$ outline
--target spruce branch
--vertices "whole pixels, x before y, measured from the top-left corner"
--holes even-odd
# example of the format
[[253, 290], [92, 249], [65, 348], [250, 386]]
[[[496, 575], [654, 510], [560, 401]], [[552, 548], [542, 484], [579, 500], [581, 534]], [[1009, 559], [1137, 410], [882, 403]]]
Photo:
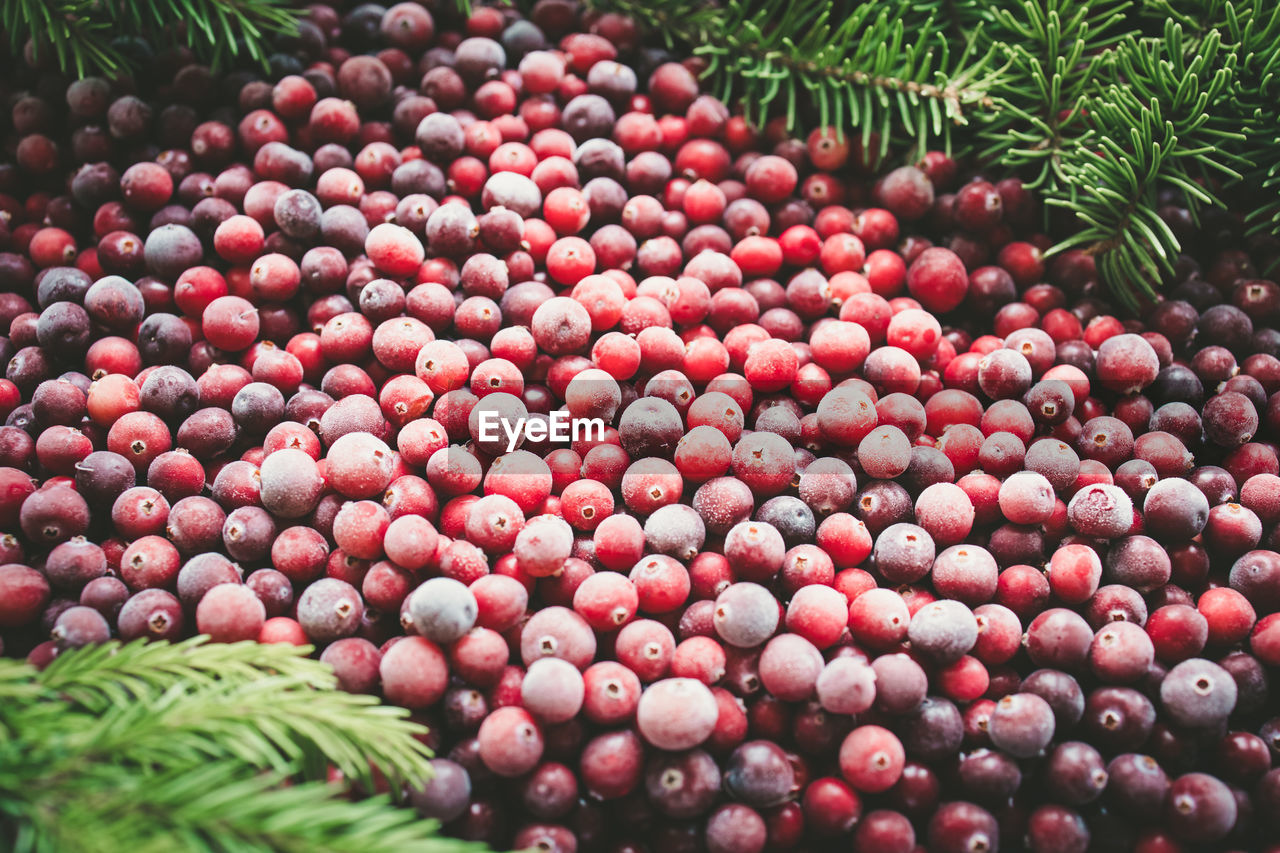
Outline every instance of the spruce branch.
[[877, 153], [883, 155], [892, 144], [908, 143], [917, 156], [933, 144], [950, 150], [953, 129], [968, 124], [971, 114], [1000, 108], [989, 92], [1003, 70], [993, 63], [991, 51], [979, 51], [975, 34], [954, 48], [939, 10], [947, 4], [917, 0], [891, 0], [881, 3], [831, 3], [824, 0], [727, 0], [722, 4], [689, 0], [591, 0], [592, 6], [633, 15], [661, 37], [669, 47], [683, 45], [709, 63], [703, 76], [709, 88], [728, 104], [741, 106], [748, 119], [761, 125], [774, 110], [786, 115], [788, 130], [800, 127], [800, 111], [812, 106], [818, 125], [858, 129], [867, 148], [878, 135]]
[[99, 10], [95, 0], [3, 0], [0, 10], [0, 20], [14, 50], [19, 51], [27, 39], [31, 38], [33, 58], [41, 62], [51, 50], [61, 71], [79, 77], [98, 72], [111, 73], [126, 65], [126, 58], [111, 42], [111, 22], [96, 14]]
[[331, 689], [337, 682], [331, 673], [316, 667], [307, 658], [310, 649], [279, 644], [261, 647], [251, 643], [209, 644], [201, 636], [175, 644], [157, 643], [121, 645], [113, 642], [85, 648], [74, 655], [61, 655], [40, 673], [40, 683], [88, 710], [98, 711], [150, 695], [157, 695], [178, 681], [202, 687], [216, 683], [235, 684], [253, 682], [266, 671], [309, 680], [309, 685], [317, 689]]
[[244, 55], [265, 68], [272, 36], [293, 32], [300, 12], [286, 0], [0, 0], [0, 19], [15, 51], [30, 39], [35, 56], [41, 59], [46, 51], [52, 51], [59, 70], [81, 78], [89, 74], [112, 74], [131, 67], [129, 58], [113, 43], [116, 36], [123, 33], [139, 36], [155, 47], [186, 44], [203, 60], [215, 66], [224, 65]]
[[[1178, 145], [1170, 122], [1158, 123], [1158, 108], [1139, 113], [1140, 126], [1133, 127], [1126, 146], [1107, 136], [1098, 139], [1099, 151], [1082, 149], [1062, 166], [1069, 192], [1065, 196], [1049, 197], [1046, 203], [1071, 210], [1083, 226], [1077, 233], [1053, 247], [1053, 253], [1080, 246], [1095, 257], [1101, 277], [1129, 307], [1136, 307], [1135, 291], [1153, 299], [1162, 273], [1172, 271], [1172, 259], [1180, 248], [1177, 238], [1155, 211], [1155, 195], [1167, 157]], [[1213, 199], [1196, 188], [1205, 203]], [[1100, 110], [1107, 113], [1111, 107], [1103, 105]]]
[[[140, 697], [124, 706], [112, 706], [96, 723], [71, 736], [80, 760], [106, 760], [116, 755], [141, 761], [162, 756], [172, 762], [216, 760], [228, 754], [246, 765], [287, 773], [296, 767], [314, 767], [319, 755], [367, 790], [374, 788], [373, 766], [384, 769], [393, 782], [401, 785], [429, 774], [428, 751], [412, 737], [419, 729], [406, 721], [397, 709], [379, 704], [374, 697], [335, 692], [316, 702], [317, 693], [305, 678], [264, 674], [251, 683], [210, 683], [197, 688], [181, 680], [158, 695]], [[391, 733], [418, 745], [389, 750], [384, 738]], [[335, 716], [342, 716], [342, 726], [333, 725]]]
[[[1275, 162], [1265, 171], [1261, 171], [1252, 176], [1259, 180], [1263, 200], [1255, 210], [1251, 212], [1247, 219], [1250, 234], [1280, 234], [1280, 162]], [[1280, 132], [1271, 137], [1267, 144], [1273, 149], [1280, 149]]]
[[108, 2], [103, 5], [117, 31], [142, 33], [159, 43], [172, 39], [172, 25], [176, 20], [184, 23], [186, 45], [217, 67], [238, 56], [242, 47], [249, 58], [264, 66], [267, 60], [266, 42], [270, 35], [292, 31], [298, 13], [288, 7], [287, 0], [127, 0], [127, 2]]
[[[405, 710], [379, 705], [374, 698], [339, 692], [329, 666], [307, 657], [309, 649], [251, 643], [220, 645], [198, 639], [178, 644], [111, 644], [64, 653], [41, 673], [17, 661], [0, 660], [0, 847], [26, 853], [65, 851], [92, 853], [183, 851], [379, 851], [422, 850], [431, 853], [478, 850], [476, 846], [435, 838], [434, 824], [381, 798], [348, 801], [349, 794], [375, 790], [375, 769], [388, 779], [393, 792], [420, 785], [431, 774], [421, 726], [409, 721]], [[331, 766], [342, 772], [343, 785], [322, 784]]]
[[748, 115], [763, 123], [765, 109], [774, 101], [783, 97], [789, 129], [797, 124], [797, 104], [803, 92], [816, 105], [819, 124], [843, 128], [847, 122], [860, 130], [863, 147], [871, 148], [873, 134], [879, 136], [879, 155], [885, 154], [892, 143], [910, 140], [915, 156], [922, 155], [932, 142], [949, 150], [952, 127], [968, 123], [968, 108], [993, 109], [996, 103], [987, 93], [991, 83], [990, 55], [975, 55], [975, 38], [968, 39], [956, 53], [937, 18], [910, 2], [857, 5], [841, 21], [823, 0], [769, 0], [756, 6], [729, 3], [724, 40], [696, 45], [694, 53], [710, 59], [708, 74], [719, 86], [726, 101], [736, 98], [747, 106]]
[[1079, 246], [1095, 256], [1101, 276], [1126, 306], [1136, 308], [1139, 295], [1155, 299], [1162, 274], [1171, 273], [1173, 260], [1182, 249], [1177, 238], [1157, 212], [1157, 191], [1165, 185], [1180, 189], [1193, 216], [1205, 205], [1222, 203], [1206, 189], [1205, 176], [1215, 173], [1238, 179], [1240, 175], [1225, 162], [1220, 147], [1242, 139], [1242, 135], [1226, 129], [1208, 110], [1227, 88], [1232, 78], [1232, 60], [1219, 54], [1220, 44], [1216, 33], [1209, 33], [1195, 58], [1188, 60], [1182, 49], [1182, 26], [1170, 18], [1162, 40], [1127, 36], [1118, 55], [1112, 83], [1085, 102], [1089, 129], [1062, 164], [1066, 180], [1063, 193], [1049, 197], [1047, 203], [1072, 210], [1083, 228], [1053, 248], [1053, 252]]
[[999, 163], [1022, 174], [1026, 185], [1054, 192], [1067, 180], [1061, 160], [1084, 130], [1082, 116], [1084, 101], [1095, 91], [1100, 79], [1114, 61], [1115, 48], [1126, 35], [1126, 12], [1130, 6], [1129, 0], [1086, 2], [1076, 0], [1027, 0], [1012, 7], [997, 6], [982, 0], [970, 0], [963, 8], [968, 15], [985, 24], [984, 36], [991, 49], [1006, 56], [1010, 71], [999, 78], [995, 92], [1008, 107], [991, 113], [980, 131], [979, 160]]
[[1184, 141], [1194, 139], [1197, 144], [1211, 148], [1211, 152], [1198, 152], [1177, 163], [1197, 167], [1203, 176], [1215, 173], [1237, 180], [1241, 176], [1232, 166], [1244, 166], [1247, 162], [1235, 150], [1235, 146], [1245, 140], [1245, 135], [1237, 130], [1238, 122], [1215, 107], [1231, 94], [1237, 66], [1237, 53], [1223, 46], [1220, 31], [1212, 31], [1200, 40], [1194, 54], [1184, 48], [1181, 25], [1171, 20], [1166, 22], [1162, 39], [1133, 39], [1126, 49], [1117, 54], [1115, 80], [1106, 91], [1107, 98], [1119, 107], [1129, 110], [1131, 118], [1140, 105], [1150, 102], [1159, 104], [1163, 116], [1171, 122], [1176, 136]]
[[1242, 156], [1252, 167], [1245, 172], [1243, 184], [1245, 188], [1258, 188], [1256, 206], [1247, 219], [1251, 234], [1280, 235], [1280, 6], [1265, 0], [1252, 0], [1233, 12], [1224, 25], [1238, 58], [1238, 67], [1230, 98], [1223, 106], [1243, 111], [1245, 140], [1240, 147]]
[[[427, 776], [429, 751], [413, 737], [422, 730], [405, 720], [402, 710], [380, 704], [372, 697], [335, 691], [336, 679], [330, 670], [307, 657], [308, 648], [250, 643], [210, 644], [198, 639], [173, 646], [162, 644], [106, 644], [74, 656], [69, 664], [61, 656], [40, 676], [44, 684], [87, 710], [101, 714], [98, 722], [78, 734], [85, 755], [105, 757], [116, 754], [173, 752], [176, 757], [214, 759], [229, 749], [239, 761], [282, 772], [310, 756], [323, 755], [347, 776], [373, 788], [373, 764], [399, 785]], [[391, 734], [404, 739], [392, 752], [381, 737]], [[324, 704], [315, 702], [317, 691], [327, 691]], [[331, 724], [336, 715], [342, 717], [342, 726]]]
[[[116, 785], [118, 775], [108, 769], [91, 773], [90, 793], [58, 804], [61, 817], [51, 827], [56, 850], [90, 853], [94, 851], [131, 851], [145, 853], [224, 851], [228, 853], [338, 853], [402, 853], [408, 849], [445, 853], [480, 850], [478, 846], [436, 837], [436, 822], [421, 820], [412, 811], [394, 807], [385, 796], [356, 801], [343, 800], [341, 787], [315, 782], [286, 785], [286, 779], [276, 774], [244, 775], [231, 765], [207, 764], [151, 776], [139, 776], [122, 788]], [[85, 837], [78, 828], [96, 827], [93, 837]]]

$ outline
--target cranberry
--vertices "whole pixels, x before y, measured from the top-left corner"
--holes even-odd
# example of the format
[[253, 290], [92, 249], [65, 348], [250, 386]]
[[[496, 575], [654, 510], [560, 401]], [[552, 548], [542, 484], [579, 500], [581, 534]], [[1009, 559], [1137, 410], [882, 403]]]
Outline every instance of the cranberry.
[[[413, 2], [339, 12], [314, 4], [268, 81], [142, 59], [135, 93], [116, 98], [102, 79], [70, 83], [62, 115], [43, 90], [13, 100], [16, 162], [58, 197], [0, 170], [0, 353], [0, 413], [0, 619], [6, 643], [37, 666], [86, 643], [210, 634], [217, 640], [317, 645], [344, 690], [381, 696], [429, 722], [435, 777], [409, 801], [451, 835], [515, 847], [758, 851], [778, 849], [933, 850], [1249, 847], [1277, 797], [1265, 668], [1280, 664], [1277, 452], [1280, 334], [1272, 328], [1279, 291], [1258, 273], [1272, 247], [1206, 219], [1207, 242], [1166, 192], [1160, 210], [1187, 247], [1165, 298], [1133, 315], [1116, 310], [1092, 255], [1077, 249], [1044, 258], [1058, 233], [1038, 234], [1035, 191], [995, 172], [959, 183], [956, 161], [938, 150], [893, 169], [847, 128], [823, 127], [795, 139], [781, 118], [757, 129], [700, 88], [701, 60], [664, 58], [637, 71], [641, 34], [631, 18], [546, 0], [528, 12], [482, 8], [447, 20]], [[533, 427], [513, 440], [480, 434], [490, 411]], [[564, 416], [601, 421], [584, 435], [539, 434]], [[153, 114], [157, 80], [172, 80], [171, 105]], [[197, 95], [231, 83], [229, 106]]]

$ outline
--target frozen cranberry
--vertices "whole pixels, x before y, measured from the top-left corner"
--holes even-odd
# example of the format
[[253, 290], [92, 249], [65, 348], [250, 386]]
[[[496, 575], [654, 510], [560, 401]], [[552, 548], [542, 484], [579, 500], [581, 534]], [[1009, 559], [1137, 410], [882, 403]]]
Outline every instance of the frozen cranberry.
[[940, 248], [931, 248], [925, 250], [912, 264], [907, 272], [906, 279], [909, 291], [925, 308], [936, 313], [945, 313], [960, 305], [968, 290], [968, 276], [960, 259], [951, 250]]
[[197, 629], [216, 642], [232, 642], [243, 640], [257, 639], [265, 620], [265, 609], [263, 604], [252, 590], [240, 584], [224, 583], [210, 588], [201, 599], [196, 609]]
[[4, 589], [5, 594], [0, 605], [0, 624], [7, 628], [15, 628], [25, 626], [36, 620], [50, 599], [50, 585], [41, 573], [27, 566], [16, 564], [8, 564], [0, 567], [0, 588]]
[[1210, 508], [1203, 492], [1187, 481], [1177, 478], [1167, 478], [1156, 483], [1146, 494], [1143, 505], [1143, 515], [1146, 532], [1157, 538], [1181, 541], [1198, 535], [1207, 524]]
[[725, 641], [737, 647], [747, 648], [759, 645], [775, 631], [780, 619], [777, 605], [766, 589], [751, 583], [738, 583], [727, 588], [717, 597], [715, 612], [715, 629]]
[[433, 704], [443, 696], [448, 678], [447, 661], [438, 646], [423, 637], [408, 637], [398, 641], [384, 651], [378, 668], [384, 694], [389, 701], [410, 708], [422, 708]]
[[77, 536], [82, 536], [88, 531], [90, 512], [87, 501], [68, 485], [52, 485], [31, 494], [23, 501], [19, 515], [20, 528], [29, 541], [46, 546], [55, 546]]
[[88, 645], [106, 642], [111, 636], [110, 627], [106, 620], [97, 610], [83, 605], [74, 605], [64, 610], [57, 616], [50, 634], [58, 649], [63, 650], [80, 648]]
[[1179, 837], [1194, 842], [1218, 841], [1228, 834], [1235, 824], [1237, 815], [1237, 802], [1229, 787], [1215, 777], [1202, 773], [1189, 773], [1172, 780], [1165, 801], [1163, 813], [1171, 828]]
[[147, 589], [137, 593], [124, 603], [117, 618], [118, 633], [123, 641], [144, 638], [173, 641], [181, 637], [185, 622], [182, 606], [178, 599], [170, 593], [160, 589]]
[[708, 688], [697, 680], [676, 678], [656, 682], [642, 694], [636, 710], [636, 723], [641, 734], [646, 740], [662, 749], [673, 750], [687, 749], [697, 746], [709, 737], [714, 729], [718, 713], [714, 697]]
[[316, 642], [324, 643], [354, 634], [364, 613], [364, 604], [358, 592], [347, 583], [331, 578], [323, 578], [310, 585], [298, 600], [298, 620], [309, 638]]
[[1029, 693], [1017, 693], [1003, 698], [997, 703], [990, 720], [989, 729], [992, 740], [997, 746], [1015, 756], [1026, 757], [1039, 753], [1052, 739], [1055, 728], [1055, 719], [1052, 709], [1046, 701], [1037, 695]]

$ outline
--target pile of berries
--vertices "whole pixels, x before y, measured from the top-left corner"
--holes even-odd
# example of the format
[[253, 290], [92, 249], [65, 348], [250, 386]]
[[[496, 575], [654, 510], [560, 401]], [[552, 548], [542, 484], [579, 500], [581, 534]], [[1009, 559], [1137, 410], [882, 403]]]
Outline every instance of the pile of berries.
[[[1280, 676], [1280, 286], [1258, 276], [1276, 246], [1241, 241], [1239, 221], [1221, 216], [1203, 264], [1183, 257], [1162, 301], [1130, 319], [1103, 301], [1092, 256], [1073, 250], [1050, 257], [1037, 201], [1015, 178], [992, 182], [935, 151], [913, 166], [880, 165], [859, 136], [827, 127], [794, 139], [779, 122], [757, 130], [697, 86], [698, 63], [646, 47], [633, 20], [542, 0], [529, 13], [480, 6], [462, 21], [415, 3], [310, 6], [297, 35], [280, 41], [270, 75], [210, 72], [181, 50], [148, 58], [138, 78], [65, 80], [27, 55], [0, 82], [8, 111], [0, 199], [0, 623], [4, 652], [43, 666], [64, 650], [116, 638], [314, 643], [343, 686], [409, 708], [430, 726], [436, 777], [410, 801], [454, 836], [557, 853], [752, 853], [792, 850], [886, 853], [1280, 850], [1280, 706], [1270, 682]], [[603, 434], [492, 440], [481, 416], [550, 424], [553, 412], [605, 422]], [[1169, 228], [1187, 230], [1186, 211], [1166, 207]]]

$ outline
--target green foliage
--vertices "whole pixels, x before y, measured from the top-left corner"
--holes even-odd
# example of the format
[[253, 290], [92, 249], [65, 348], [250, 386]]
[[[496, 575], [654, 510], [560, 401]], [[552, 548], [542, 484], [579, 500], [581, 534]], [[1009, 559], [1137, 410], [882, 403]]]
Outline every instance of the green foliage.
[[216, 66], [245, 57], [265, 67], [268, 54], [268, 40], [275, 35], [293, 31], [299, 12], [285, 0], [0, 0], [0, 19], [16, 50], [31, 37], [36, 58], [51, 50], [61, 71], [81, 77], [91, 74], [109, 74], [130, 67], [129, 54], [115, 40], [122, 34], [140, 37], [155, 47], [178, 44], [190, 46], [202, 59]]
[[[1123, 108], [1123, 113], [1098, 112], [1102, 120], [1094, 136], [1108, 134], [1114, 137], [1142, 116], [1166, 120], [1173, 136], [1165, 141], [1153, 178], [1127, 195], [1125, 207], [1152, 221], [1155, 217], [1155, 189], [1175, 188], [1194, 218], [1206, 204], [1222, 205], [1228, 197], [1250, 214], [1256, 232], [1265, 231], [1269, 208], [1271, 232], [1280, 234], [1280, 204], [1273, 189], [1269, 199], [1258, 191], [1280, 163], [1276, 122], [1280, 121], [1280, 10], [1267, 0], [1194, 0], [1176, 3], [1165, 0], [1146, 0], [1138, 20], [1146, 35], [1129, 37], [1118, 51], [1115, 72], [1092, 103]], [[1182, 248], [1170, 233], [1162, 241], [1149, 234], [1135, 234], [1128, 218], [1093, 246], [1109, 283], [1125, 302], [1138, 292], [1154, 297], [1153, 263], [1168, 269], [1166, 261]], [[1126, 150], [1125, 157], [1139, 167], [1153, 160], [1147, 156], [1152, 139], [1143, 137], [1144, 148]], [[1138, 246], [1146, 248], [1145, 263], [1141, 257]]]
[[97, 72], [111, 72], [126, 64], [124, 56], [112, 43], [111, 20], [93, 14], [94, 0], [58, 0], [52, 3], [41, 0], [3, 0], [0, 10], [0, 23], [9, 36], [11, 47], [17, 51], [32, 34], [38, 34], [33, 41], [33, 56], [41, 60], [45, 53], [53, 50], [59, 68], [65, 73], [74, 73], [78, 78]]
[[1097, 256], [1101, 275], [1123, 302], [1135, 308], [1137, 295], [1154, 298], [1163, 273], [1172, 273], [1172, 262], [1182, 247], [1157, 212], [1157, 191], [1164, 186], [1178, 187], [1193, 218], [1205, 204], [1222, 204], [1207, 188], [1216, 177], [1237, 180], [1242, 176], [1234, 168], [1245, 163], [1231, 148], [1245, 138], [1213, 106], [1229, 95], [1235, 75], [1235, 55], [1223, 48], [1218, 31], [1210, 31], [1193, 53], [1184, 49], [1182, 24], [1168, 18], [1161, 39], [1128, 34], [1117, 43], [1114, 57], [1106, 71], [1106, 84], [1080, 100], [1083, 122], [1059, 161], [1062, 178], [1046, 188], [1049, 203], [1073, 211], [1082, 228], [1056, 248], [1081, 246]]
[[173, 21], [184, 21], [186, 33], [185, 43], [216, 66], [238, 56], [242, 46], [246, 56], [264, 66], [267, 58], [266, 39], [272, 35], [292, 31], [298, 13], [287, 7], [285, 0], [131, 0], [126, 3], [109, 3], [103, 4], [112, 16], [112, 25], [116, 32], [146, 33], [151, 38], [163, 38]]
[[968, 124], [969, 112], [993, 107], [989, 92], [1004, 70], [992, 64], [992, 50], [979, 50], [977, 33], [958, 39], [942, 13], [945, 3], [897, 0], [867, 3], [812, 0], [735, 0], [722, 4], [691, 0], [590, 0], [592, 6], [631, 15], [659, 34], [668, 47], [685, 49], [708, 62], [705, 78], [710, 89], [728, 103], [741, 104], [747, 118], [762, 125], [772, 110], [786, 116], [788, 128], [798, 129], [803, 114], [811, 114], [818, 126], [856, 127], [864, 145], [884, 154], [892, 147], [909, 147], [916, 156], [934, 146], [950, 150], [953, 129]]
[[1256, 188], [1257, 198], [1249, 219], [1253, 233], [1280, 234], [1280, 6], [1268, 0], [1238, 0], [1234, 3], [1218, 0], [1219, 12], [1209, 20], [1214, 31], [1222, 33], [1223, 40], [1229, 44], [1236, 61], [1236, 84], [1218, 106], [1225, 115], [1239, 116], [1244, 137], [1233, 149], [1245, 167], [1243, 187]]
[[1013, 6], [970, 0], [961, 9], [967, 22], [983, 24], [983, 41], [989, 49], [1008, 58], [1008, 73], [1001, 76], [993, 93], [1002, 107], [986, 114], [978, 135], [979, 159], [1000, 164], [1022, 175], [1027, 185], [1054, 192], [1067, 182], [1063, 161], [1073, 147], [1073, 138], [1081, 132], [1085, 103], [1115, 61], [1115, 46], [1125, 37], [1127, 0], [1088, 2], [1077, 0], [1026, 0]]
[[[306, 656], [311, 649], [251, 643], [208, 644], [201, 638], [178, 644], [115, 643], [64, 653], [41, 673], [17, 661], [0, 660], [0, 847], [17, 852], [117, 853], [233, 851], [352, 851], [379, 853], [471, 851], [479, 847], [436, 837], [434, 824], [382, 797], [349, 799], [351, 792], [374, 790], [376, 771], [388, 778], [394, 791], [421, 784], [430, 775], [429, 752], [419, 739], [425, 730], [408, 720], [405, 710], [379, 705], [374, 698], [339, 692], [330, 667]], [[323, 782], [331, 765], [349, 782], [340, 785]]]
[[799, 101], [805, 99], [816, 106], [818, 123], [842, 130], [847, 124], [859, 129], [864, 147], [870, 147], [873, 133], [879, 136], [881, 155], [896, 141], [910, 140], [913, 153], [919, 156], [932, 145], [950, 148], [951, 128], [966, 123], [969, 106], [990, 106], [989, 88], [1001, 72], [990, 67], [991, 51], [978, 55], [973, 36], [956, 45], [942, 18], [912, 0], [896, 0], [847, 6], [820, 0], [768, 0], [755, 4], [728, 4], [721, 37], [696, 44], [692, 52], [709, 60], [707, 75], [726, 102], [742, 102], [748, 118], [763, 124], [770, 103], [783, 102], [789, 128], [796, 126]]
[[[1134, 98], [1123, 98], [1130, 103], [1089, 103], [1100, 125], [1116, 128], [1116, 135], [1092, 134], [1098, 151], [1082, 148], [1063, 164], [1065, 195], [1050, 196], [1048, 203], [1071, 210], [1084, 227], [1058, 245], [1057, 250], [1080, 246], [1095, 254], [1101, 276], [1127, 304], [1134, 307], [1136, 292], [1154, 298], [1161, 273], [1172, 270], [1172, 260], [1180, 249], [1177, 238], [1155, 211], [1155, 193], [1162, 180], [1176, 181], [1183, 169], [1178, 160], [1197, 159], [1208, 150], [1180, 147], [1172, 121], [1161, 120], [1158, 101], [1150, 111]], [[1183, 186], [1196, 205], [1215, 202], [1214, 198], [1190, 181]], [[1120, 130], [1129, 121], [1137, 121], [1126, 138]]]

